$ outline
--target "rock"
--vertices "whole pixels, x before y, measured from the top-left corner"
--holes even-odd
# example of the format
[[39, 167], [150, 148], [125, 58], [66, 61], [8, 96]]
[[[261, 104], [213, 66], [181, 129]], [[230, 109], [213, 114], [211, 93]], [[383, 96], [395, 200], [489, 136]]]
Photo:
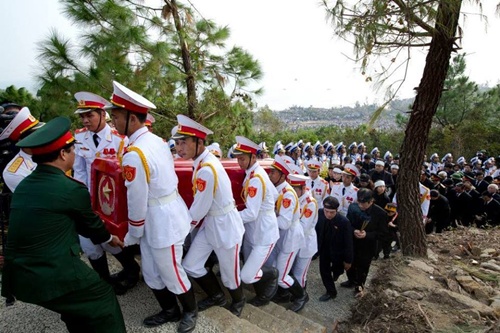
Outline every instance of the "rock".
[[441, 289], [436, 291], [437, 294], [444, 297], [448, 296], [455, 301], [469, 308], [477, 310], [482, 316], [494, 316], [495, 313], [493, 308], [471, 298], [467, 296], [459, 294], [455, 292], [443, 289]]
[[481, 263], [481, 267], [496, 271], [496, 272], [500, 272], [500, 265], [497, 264], [490, 260], [491, 261], [489, 261], [485, 263]]
[[454, 258], [453, 259], [457, 260], [461, 260], [462, 258], [460, 256], [456, 255], [452, 257]]
[[482, 254], [490, 255], [491, 256], [497, 252], [497, 250], [493, 248], [486, 248], [488, 249], [484, 249], [482, 252]]
[[499, 317], [500, 317], [500, 298], [496, 299], [490, 304], [491, 309], [492, 307], [496, 316]]
[[416, 300], [420, 300], [424, 298], [424, 295], [415, 291], [411, 290], [410, 290], [402, 293], [402, 295], [411, 299]]
[[475, 256], [479, 256], [482, 252], [480, 248], [476, 247], [472, 247], [470, 251], [471, 251], [471, 253]]
[[385, 289], [384, 292], [388, 297], [392, 298], [396, 298], [400, 296], [399, 292], [396, 291], [391, 289]]
[[460, 313], [464, 315], [472, 318], [476, 320], [480, 320], [481, 319], [481, 315], [480, 314], [477, 310], [473, 309], [465, 309], [460, 311]]
[[471, 264], [474, 265], [478, 265], [479, 263], [479, 262], [473, 259], [472, 261], [471, 259]]
[[431, 250], [432, 249], [427, 249], [427, 255], [430, 260], [434, 263], [437, 263], [438, 261], [438, 255]]
[[481, 253], [480, 256], [480, 258], [491, 258], [492, 256], [492, 255], [485, 253]]
[[408, 265], [411, 267], [416, 268], [430, 274], [433, 274], [434, 270], [435, 269], [424, 262], [420, 260], [411, 260]]

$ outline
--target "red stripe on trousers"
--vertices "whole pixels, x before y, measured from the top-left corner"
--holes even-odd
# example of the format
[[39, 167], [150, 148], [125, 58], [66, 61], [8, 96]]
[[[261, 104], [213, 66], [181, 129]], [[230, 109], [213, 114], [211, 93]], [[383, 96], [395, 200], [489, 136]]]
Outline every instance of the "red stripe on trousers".
[[175, 273], [178, 280], [184, 293], [185, 293], [188, 291], [181, 278], [177, 267], [175, 251], [175, 247], [173, 244], [171, 247], [171, 251], [173, 263]]
[[289, 264], [290, 266], [290, 261], [294, 253], [295, 252], [291, 252], [287, 261], [287, 264], [286, 264], [282, 280], [289, 288], [291, 286], [286, 282], [285, 278], [287, 274], [284, 273], [288, 271]]
[[[268, 259], [274, 247], [274, 243], [270, 245], [270, 248], [264, 260], [259, 269], [260, 271], [261, 269]], [[262, 277], [255, 276], [254, 279], [259, 279]], [[258, 275], [258, 272], [257, 273]]]
[[236, 244], [235, 254], [234, 271], [234, 275], [236, 284], [236, 288], [240, 287], [239, 286], [239, 277], [238, 279], [239, 274], [238, 270], [239, 262], [239, 244]]

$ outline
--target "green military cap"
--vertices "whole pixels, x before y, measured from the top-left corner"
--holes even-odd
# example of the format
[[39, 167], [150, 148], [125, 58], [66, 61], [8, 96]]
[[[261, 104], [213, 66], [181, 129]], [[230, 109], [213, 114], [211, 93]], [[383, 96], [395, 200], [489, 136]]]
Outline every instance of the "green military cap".
[[65, 146], [70, 143], [75, 142], [75, 139], [69, 129], [70, 129], [71, 121], [66, 117], [57, 117], [48, 122], [42, 127], [32, 134], [17, 143], [17, 146], [23, 148], [30, 148], [32, 155], [41, 155], [53, 152], [63, 148]]

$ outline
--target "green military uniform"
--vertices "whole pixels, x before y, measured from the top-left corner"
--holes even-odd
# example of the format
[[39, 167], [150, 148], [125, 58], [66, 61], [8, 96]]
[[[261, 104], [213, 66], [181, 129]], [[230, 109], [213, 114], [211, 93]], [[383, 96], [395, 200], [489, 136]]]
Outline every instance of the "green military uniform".
[[[87, 237], [97, 244], [108, 241], [111, 236], [100, 219], [91, 209], [90, 197], [86, 186], [65, 175], [63, 170], [47, 164], [39, 164], [35, 171], [19, 184], [12, 199], [8, 239], [6, 249], [2, 288], [2, 296], [13, 295], [22, 301], [39, 305], [61, 314], [62, 319], [70, 332], [126, 332], [121, 311], [115, 295], [111, 287], [80, 259], [81, 249], [79, 244], [78, 233]], [[54, 136], [68, 132], [70, 124], [68, 118], [56, 118], [18, 144], [22, 147], [31, 147], [35, 139], [37, 145], [48, 141], [54, 143]]]

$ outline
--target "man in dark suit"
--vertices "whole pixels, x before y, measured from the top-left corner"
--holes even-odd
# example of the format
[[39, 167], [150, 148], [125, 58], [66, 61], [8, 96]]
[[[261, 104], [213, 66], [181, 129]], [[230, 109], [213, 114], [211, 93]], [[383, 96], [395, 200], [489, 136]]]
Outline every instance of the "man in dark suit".
[[89, 238], [96, 244], [107, 242], [110, 246], [124, 246], [116, 236], [109, 234], [100, 218], [92, 211], [89, 192], [85, 185], [65, 175], [71, 168], [75, 158], [74, 139], [69, 129], [71, 124], [68, 118], [58, 117], [18, 143], [18, 147], [31, 149], [34, 162], [38, 164], [37, 168], [18, 185], [12, 200], [8, 239], [6, 249], [2, 288], [2, 295], [6, 297], [12, 295], [24, 302], [36, 304], [60, 314], [69, 332], [126, 332], [120, 307], [111, 286], [99, 278], [98, 274], [80, 259], [81, 249], [78, 238], [78, 233]]
[[486, 191], [482, 192], [482, 196], [484, 203], [482, 211], [482, 215], [477, 219], [479, 220], [478, 225], [479, 227], [484, 226], [487, 224], [494, 226], [500, 225], [500, 203], [494, 199], [492, 193]]
[[350, 269], [353, 258], [353, 248], [352, 229], [350, 223], [347, 218], [337, 213], [339, 202], [335, 197], [328, 196], [323, 201], [323, 208], [318, 211], [318, 221], [316, 225], [316, 229], [318, 237], [318, 245], [320, 273], [323, 284], [326, 289], [326, 293], [319, 298], [320, 301], [324, 302], [337, 297], [337, 291], [335, 286], [335, 282], [339, 276]]
[[354, 255], [352, 267], [346, 272], [350, 281], [354, 283], [355, 287], [356, 296], [363, 296], [364, 287], [372, 260], [376, 252], [377, 240], [388, 233], [387, 226], [387, 214], [384, 209], [374, 204], [373, 193], [370, 189], [360, 189], [357, 193], [357, 202], [350, 205], [348, 210], [347, 217], [351, 224], [353, 230], [353, 243]]
[[465, 186], [462, 182], [455, 184], [455, 189], [457, 196], [453, 207], [452, 205], [452, 210], [454, 210], [455, 216], [458, 221], [460, 221], [463, 226], [468, 226], [472, 223], [473, 217], [472, 198], [465, 190]]
[[450, 223], [450, 206], [447, 198], [438, 192], [438, 191], [434, 189], [430, 191], [430, 197], [431, 199], [429, 211], [428, 218], [425, 228], [427, 235], [433, 232], [434, 226], [436, 229], [436, 233], [441, 233], [444, 229], [448, 227]]

